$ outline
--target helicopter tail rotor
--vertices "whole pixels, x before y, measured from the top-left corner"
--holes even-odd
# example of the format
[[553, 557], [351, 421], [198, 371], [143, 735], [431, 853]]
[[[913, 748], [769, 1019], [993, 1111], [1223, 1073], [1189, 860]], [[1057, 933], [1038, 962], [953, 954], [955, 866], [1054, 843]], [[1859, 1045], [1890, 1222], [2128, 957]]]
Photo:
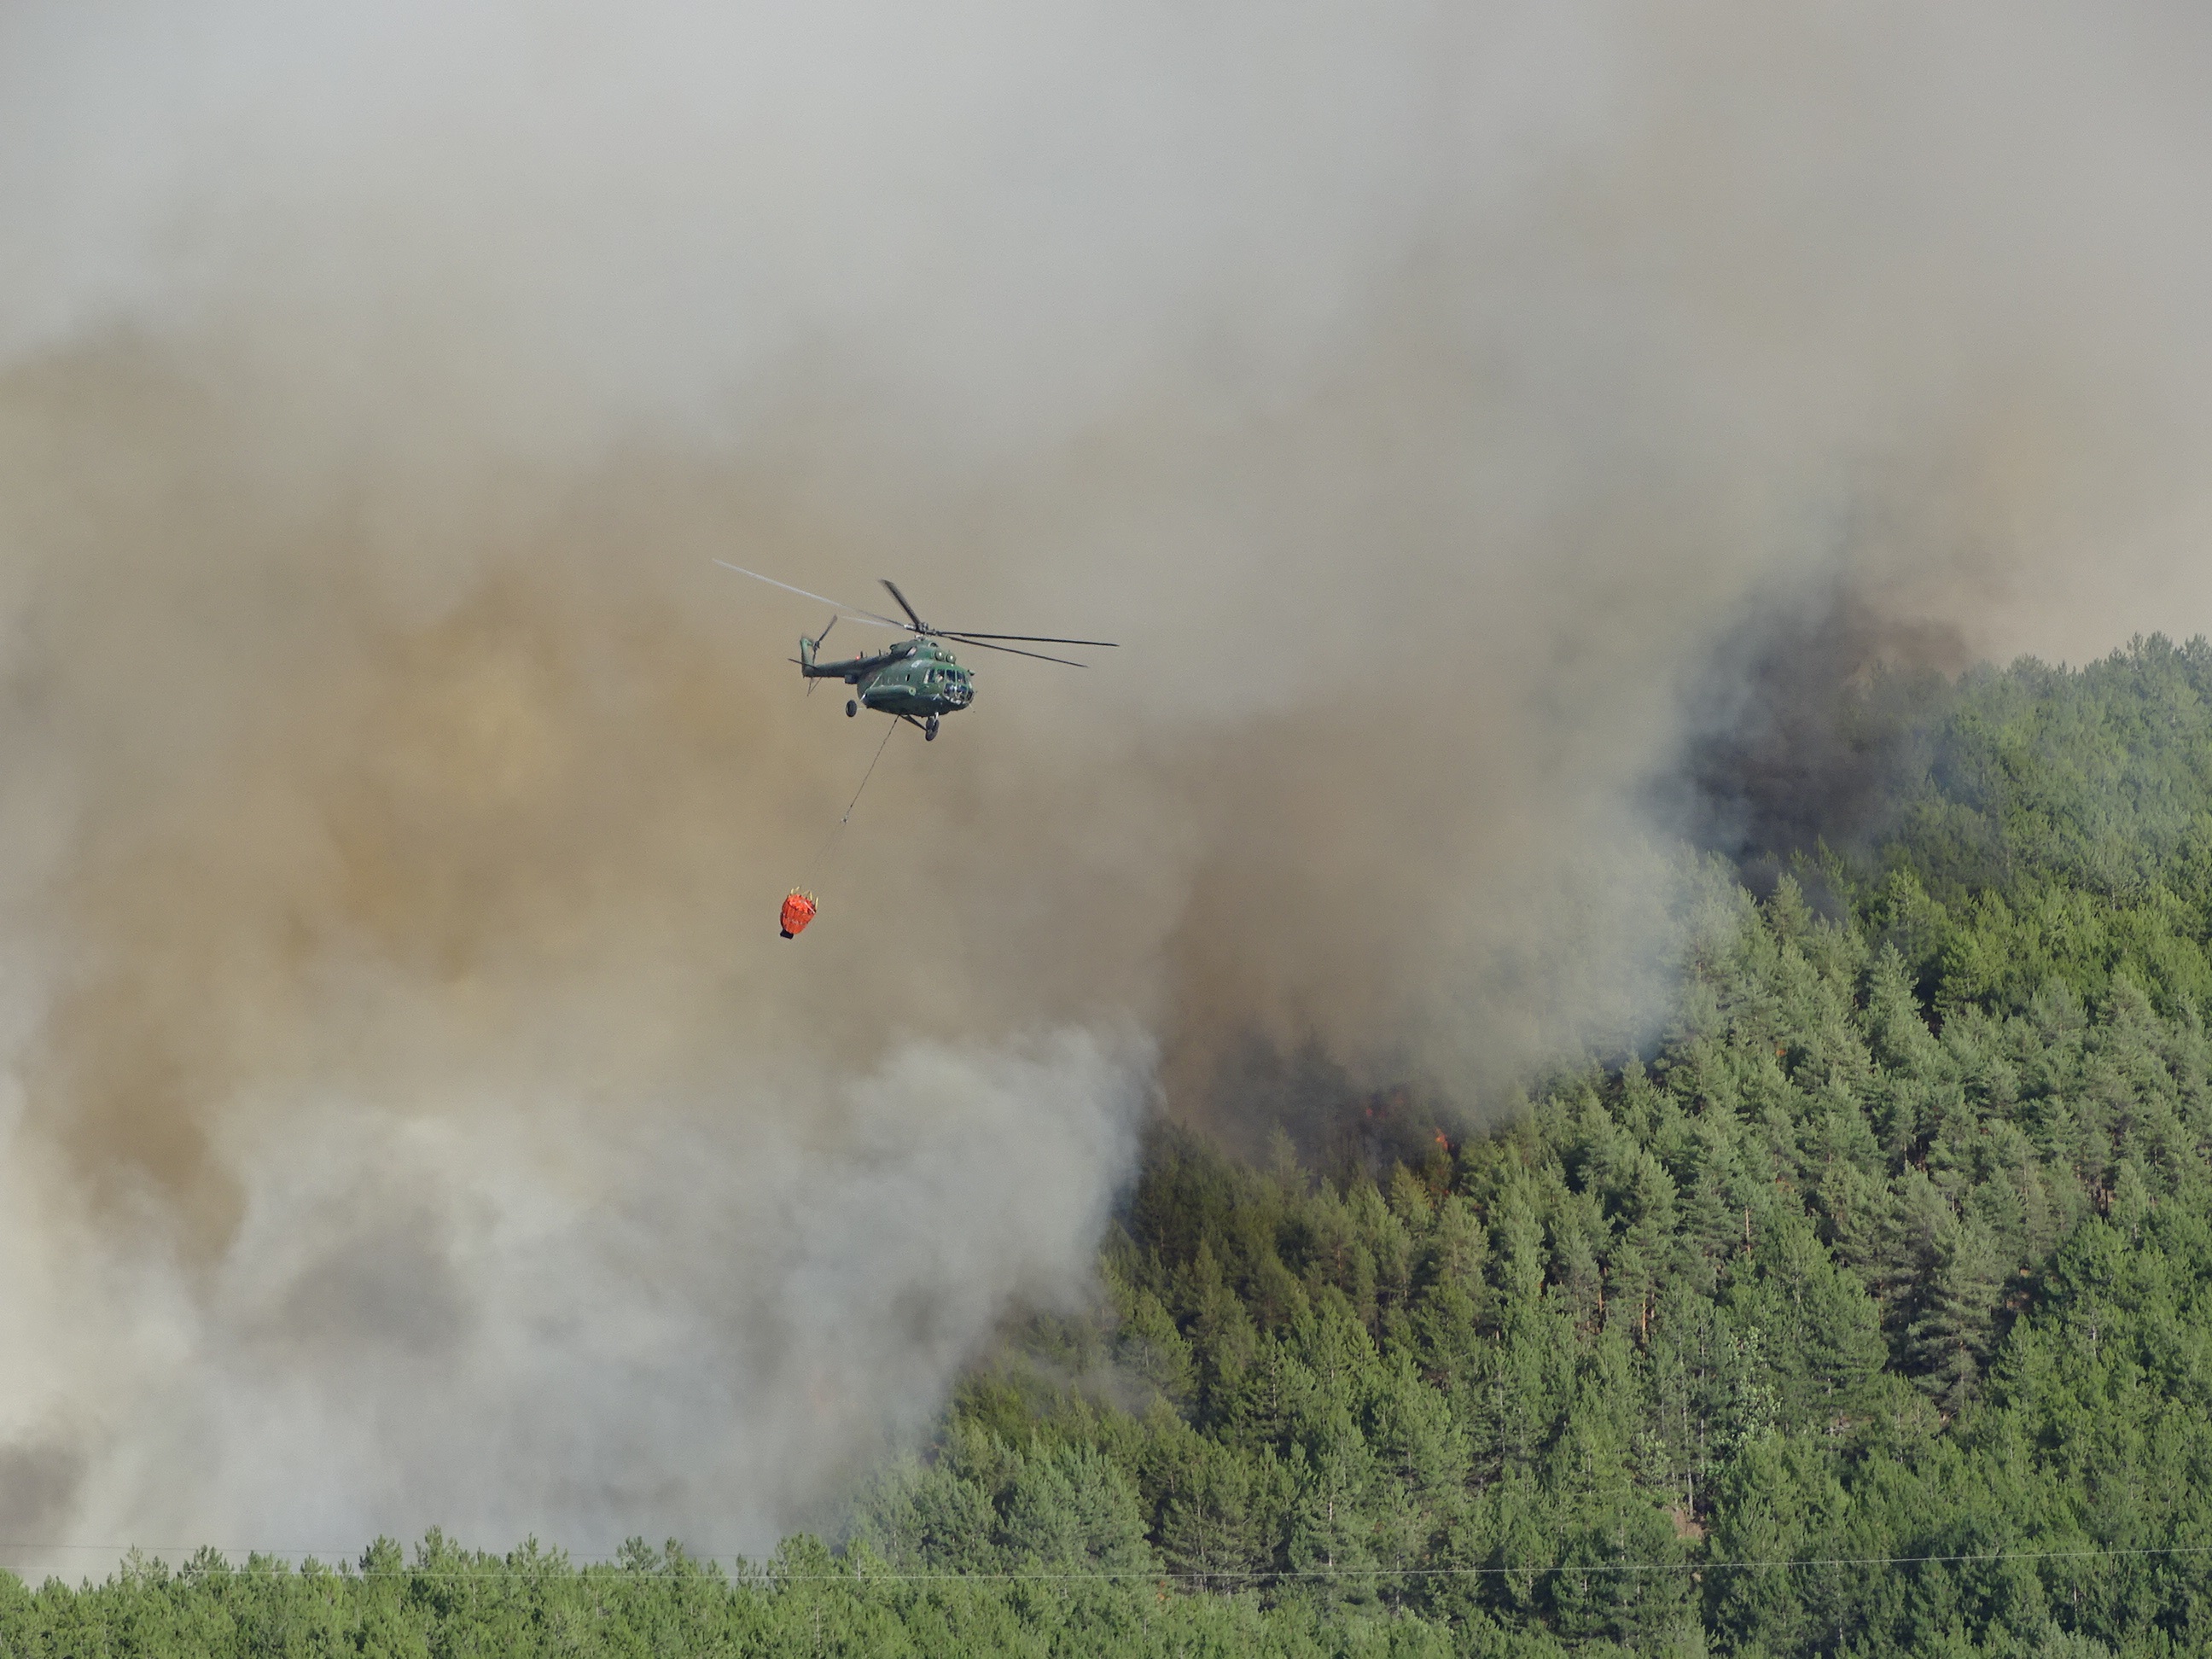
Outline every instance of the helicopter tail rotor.
[[[802, 668], [811, 668], [820, 648], [834, 628], [837, 617], [834, 614], [819, 635], [811, 641], [802, 639]], [[808, 676], [805, 695], [810, 697], [817, 682], [817, 677]]]

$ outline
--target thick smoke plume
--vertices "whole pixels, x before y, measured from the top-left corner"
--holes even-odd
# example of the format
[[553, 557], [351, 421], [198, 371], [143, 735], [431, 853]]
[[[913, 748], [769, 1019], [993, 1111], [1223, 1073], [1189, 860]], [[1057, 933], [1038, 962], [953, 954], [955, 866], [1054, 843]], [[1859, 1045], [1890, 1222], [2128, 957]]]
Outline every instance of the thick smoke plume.
[[[0, 13], [0, 1089], [9, 1358], [0, 1373], [0, 1535], [31, 1565], [138, 1543], [343, 1548], [437, 1522], [495, 1541], [533, 1530], [586, 1551], [641, 1531], [726, 1551], [828, 1517], [857, 1468], [921, 1425], [1009, 1305], [1077, 1297], [1146, 1109], [1261, 1123], [1305, 1077], [1416, 1084], [1478, 1118], [1520, 1066], [1635, 1029], [1651, 1007], [1664, 845], [1683, 828], [1738, 850], [1801, 840], [1853, 810], [1853, 749], [1821, 758], [1827, 690], [1888, 659], [1910, 671], [2015, 649], [2080, 656], [2142, 629], [2203, 627], [2212, 342], [2200, 315], [2212, 174], [2202, 22], [2180, 8], [1587, 4], [734, 6], [72, 6], [27, 0]], [[890, 574], [937, 621], [1126, 641], [1085, 673], [975, 654], [981, 698], [931, 747], [896, 735], [845, 838], [817, 862], [879, 734], [801, 692], [784, 659], [817, 611], [714, 569], [715, 555], [860, 603]], [[825, 908], [798, 945], [775, 939], [775, 902], [804, 878]]]
[[1753, 884], [1770, 884], [1797, 855], [1860, 849], [1890, 825], [1884, 816], [1931, 758], [1923, 752], [1927, 717], [1951, 677], [1969, 662], [1960, 629], [1947, 622], [1884, 617], [1869, 594], [1845, 580], [1826, 594], [1792, 594], [1749, 606], [1744, 622], [1697, 672], [1684, 700], [1686, 731], [1681, 764], [1658, 777], [1655, 805], [1698, 845], [1725, 854]]

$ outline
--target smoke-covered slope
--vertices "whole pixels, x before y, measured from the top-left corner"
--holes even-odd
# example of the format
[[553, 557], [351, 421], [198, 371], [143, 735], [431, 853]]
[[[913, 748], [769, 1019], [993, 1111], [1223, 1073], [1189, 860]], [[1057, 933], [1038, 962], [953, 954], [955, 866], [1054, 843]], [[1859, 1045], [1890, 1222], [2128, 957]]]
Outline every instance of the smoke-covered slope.
[[[1887, 834], [1800, 866], [1840, 912], [1823, 917], [1785, 875], [1762, 903], [1715, 866], [1684, 869], [1677, 897], [1683, 971], [1663, 1038], [1639, 1061], [1560, 1079], [1497, 1133], [1401, 1161], [1340, 1158], [1319, 1177], [1288, 1160], [1243, 1167], [1169, 1133], [1154, 1139], [1145, 1174], [1106, 1255], [1112, 1315], [1097, 1327], [1043, 1322], [1022, 1356], [969, 1384], [928, 1468], [888, 1479], [860, 1528], [894, 1563], [1106, 1565], [1146, 1551], [1164, 1569], [1267, 1599], [1415, 1609], [1474, 1640], [1553, 1637], [1642, 1651], [1914, 1652], [1949, 1632], [1965, 1652], [2191, 1650], [2205, 1640], [2200, 1551], [2212, 1522], [2212, 1432], [2203, 1361], [2212, 1310], [2212, 1046], [2202, 1020], [2212, 916], [2200, 872], [2203, 826], [2212, 822], [2212, 647], [2154, 640], [2075, 673], [2028, 663], [1976, 672], [1928, 698], [1886, 782]], [[1127, 1517], [1091, 1532], [1043, 1516], [1038, 1470], [1064, 1466], [1075, 1494], [1044, 1515]], [[1346, 1101], [1365, 1123], [1403, 1103]]]
[[[1663, 1031], [1638, 1059], [1557, 1075], [1502, 1127], [1452, 1142], [1407, 1091], [1362, 1095], [1290, 1067], [1276, 1100], [1310, 1141], [1247, 1163], [1183, 1129], [1158, 1127], [1104, 1249], [1096, 1307], [1031, 1317], [966, 1379], [927, 1455], [881, 1465], [836, 1557], [805, 1539], [742, 1573], [634, 1547], [617, 1566], [577, 1573], [559, 1559], [471, 1556], [434, 1537], [410, 1564], [381, 1544], [339, 1580], [258, 1568], [136, 1571], [93, 1592], [0, 1593], [0, 1634], [21, 1649], [61, 1630], [138, 1629], [149, 1652], [246, 1649], [268, 1632], [318, 1630], [337, 1642], [395, 1628], [517, 1652], [617, 1650], [663, 1632], [771, 1650], [1172, 1653], [1194, 1643], [1237, 1653], [1877, 1654], [2165, 1654], [2204, 1645], [2202, 1554], [2212, 1521], [2212, 1048], [2200, 1014], [2212, 901], [2198, 876], [2212, 813], [2212, 647], [2152, 640], [2076, 672], [2027, 662], [1923, 685], [1875, 793], [1881, 833], [1802, 856], [1761, 901], [1687, 848], [1667, 882], [1678, 970]], [[1885, 707], [1880, 686], [1844, 695], [1864, 721]]]

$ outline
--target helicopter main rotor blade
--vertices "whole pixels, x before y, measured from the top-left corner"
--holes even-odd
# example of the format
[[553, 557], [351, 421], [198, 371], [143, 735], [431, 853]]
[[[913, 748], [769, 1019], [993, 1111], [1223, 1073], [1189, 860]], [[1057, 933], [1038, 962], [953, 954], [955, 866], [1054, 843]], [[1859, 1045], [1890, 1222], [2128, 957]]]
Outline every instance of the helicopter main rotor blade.
[[963, 643], [974, 645], [978, 648], [991, 649], [1080, 668], [1086, 668], [1091, 665], [1041, 653], [1020, 650], [1013, 647], [991, 644], [984, 641], [969, 639], [964, 636], [939, 635], [939, 637], [957, 639]]
[[830, 604], [839, 613], [854, 621], [907, 631], [913, 631], [905, 623], [865, 611], [736, 566], [729, 562], [716, 557], [712, 562], [725, 568], [817, 602]]
[[978, 641], [999, 640], [1055, 643], [1118, 648], [1118, 642], [1050, 636], [1035, 636], [988, 633], [956, 632], [948, 630], [937, 630], [945, 637]]
[[881, 579], [882, 584], [890, 592], [911, 620], [914, 632], [927, 635], [935, 632], [923, 622], [896, 584], [886, 579]]

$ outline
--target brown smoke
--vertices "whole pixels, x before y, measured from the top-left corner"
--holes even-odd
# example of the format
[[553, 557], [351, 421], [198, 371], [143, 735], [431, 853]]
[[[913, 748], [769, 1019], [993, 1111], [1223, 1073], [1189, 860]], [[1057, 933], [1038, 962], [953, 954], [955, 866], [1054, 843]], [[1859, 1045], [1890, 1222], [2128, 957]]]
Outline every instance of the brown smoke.
[[[1011, 1299], [1075, 1296], [1149, 1099], [1196, 1116], [1285, 1112], [1297, 1079], [1241, 1056], [1306, 1052], [1346, 1089], [1412, 1079], [1474, 1115], [1529, 1060], [1633, 1030], [1650, 1006], [1666, 836], [1650, 785], [1686, 751], [1778, 782], [1774, 821], [1706, 832], [1776, 842], [1850, 815], [1856, 762], [1797, 696], [1893, 659], [2100, 649], [2136, 629], [2204, 626], [2204, 179], [2196, 25], [2154, 9], [1449, 7], [903, 10], [864, 0], [789, 15], [654, 3], [614, 23], [509, 3], [301, 10], [232, 0], [182, 33], [161, 9], [14, 9], [0, 41], [0, 900], [9, 1184], [0, 1261], [25, 1347], [0, 1382], [0, 1447], [22, 1524], [82, 1541], [338, 1546], [439, 1521], [495, 1540], [533, 1528], [592, 1549], [634, 1530], [752, 1548], [825, 1508], [876, 1449], [918, 1428]], [[933, 746], [896, 732], [843, 838], [822, 852], [881, 733], [799, 688], [784, 660], [818, 609], [716, 570], [716, 555], [861, 604], [891, 574], [934, 621], [1124, 640], [1083, 672], [973, 653], [982, 696]], [[775, 902], [805, 879], [825, 905], [798, 945], [775, 939]]]

